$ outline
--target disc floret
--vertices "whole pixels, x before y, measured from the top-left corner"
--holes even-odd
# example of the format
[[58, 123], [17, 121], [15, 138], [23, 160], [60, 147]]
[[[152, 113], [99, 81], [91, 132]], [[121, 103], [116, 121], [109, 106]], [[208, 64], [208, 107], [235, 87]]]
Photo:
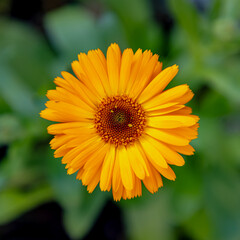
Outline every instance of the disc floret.
[[134, 100], [124, 95], [122, 96], [115, 96], [104, 99], [102, 101], [99, 105], [97, 111], [95, 115], [95, 127], [97, 132], [101, 137], [105, 141], [117, 145], [127, 145], [132, 143], [138, 139], [142, 134], [144, 130], [146, 123], [145, 113], [141, 105]]

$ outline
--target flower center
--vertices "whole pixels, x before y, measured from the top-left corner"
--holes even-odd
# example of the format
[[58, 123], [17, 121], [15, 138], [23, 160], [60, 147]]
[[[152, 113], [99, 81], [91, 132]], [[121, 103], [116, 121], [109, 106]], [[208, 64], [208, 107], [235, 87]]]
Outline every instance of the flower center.
[[95, 126], [97, 133], [101, 136], [104, 141], [115, 144], [116, 146], [121, 145], [126, 145], [132, 143], [140, 137], [143, 133], [146, 122], [145, 113], [141, 106], [134, 100], [125, 96], [116, 96], [114, 97], [110, 97], [103, 99], [99, 106], [95, 115]]

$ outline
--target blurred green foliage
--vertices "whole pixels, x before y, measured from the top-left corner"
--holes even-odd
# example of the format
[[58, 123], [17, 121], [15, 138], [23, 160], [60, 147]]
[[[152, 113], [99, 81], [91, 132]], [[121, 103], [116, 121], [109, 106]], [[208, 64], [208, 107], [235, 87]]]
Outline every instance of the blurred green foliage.
[[[122, 49], [126, 47], [148, 49], [159, 54], [164, 67], [174, 63], [180, 65], [180, 72], [172, 84], [188, 83], [195, 93], [195, 97], [190, 104], [193, 108], [194, 113], [200, 116], [199, 138], [193, 142], [196, 152], [195, 156], [185, 157], [186, 163], [184, 167], [174, 167], [177, 177], [176, 182], [164, 181], [164, 187], [153, 195], [144, 190], [142, 198], [116, 203], [122, 208], [128, 238], [133, 240], [150, 239], [159, 239], [174, 240], [185, 234], [192, 239], [206, 240], [204, 239], [235, 240], [240, 239], [240, 117], [240, 4], [238, 0], [223, 0], [201, 1], [205, 7], [205, 11], [199, 11], [191, 0], [171, 0], [162, 5], [163, 1], [152, 1], [155, 5], [146, 0], [121, 1], [104, 0], [100, 1], [79, 1], [48, 12], [44, 16], [43, 23], [46, 35], [36, 29], [30, 24], [5, 17], [0, 17], [0, 147], [8, 146], [7, 153], [0, 163], [0, 224], [5, 224], [38, 205], [53, 200], [57, 201], [64, 210], [64, 224], [70, 236], [74, 239], [81, 238], [89, 231], [106, 201], [112, 198], [110, 193], [101, 193], [98, 188], [91, 196], [74, 176], [68, 176], [60, 160], [53, 159], [53, 154], [48, 144], [50, 137], [45, 129], [49, 123], [39, 118], [39, 113], [44, 107], [46, 89], [54, 87], [53, 78], [60, 75], [60, 71], [70, 70], [70, 63], [77, 58], [76, 54], [100, 47], [105, 53], [110, 42], [118, 42]], [[174, 22], [169, 32], [164, 31], [163, 25], [154, 19], [154, 8], [169, 12]], [[0, 8], [7, 9], [8, 1], [3, 1]]]

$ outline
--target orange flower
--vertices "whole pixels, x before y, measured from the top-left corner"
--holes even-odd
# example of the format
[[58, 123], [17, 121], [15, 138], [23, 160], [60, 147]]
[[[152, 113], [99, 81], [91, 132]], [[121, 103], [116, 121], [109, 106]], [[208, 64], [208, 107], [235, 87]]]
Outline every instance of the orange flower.
[[184, 158], [179, 154], [192, 155], [195, 150], [189, 144], [191, 140], [197, 138], [198, 117], [192, 114], [191, 108], [184, 105], [193, 98], [193, 93], [186, 84], [175, 87], [164, 91], [165, 88], [178, 72], [178, 66], [174, 65], [162, 70], [162, 64], [158, 60], [158, 55], [154, 55], [148, 50], [143, 52], [139, 48], [134, 55], [132, 49], [126, 49], [122, 54], [117, 44], [111, 44], [107, 51], [107, 58], [99, 49], [90, 51], [86, 54], [80, 53], [77, 60], [71, 64], [76, 77], [67, 72], [62, 72], [63, 78], [55, 78], [56, 90], [49, 90], [47, 94], [49, 100], [46, 104], [47, 108], [40, 113], [41, 117], [52, 121], [61, 122], [48, 126], [48, 133], [55, 135], [50, 144], [55, 151], [54, 157], [62, 157], [62, 163], [66, 165], [68, 175], [77, 172], [77, 176], [87, 188], [89, 192], [93, 191], [99, 182], [101, 191], [112, 191], [114, 200], [127, 199], [142, 195], [142, 182], [151, 193], [156, 192], [163, 185], [161, 175], [171, 180], [175, 180], [175, 174], [169, 165], [183, 166]]

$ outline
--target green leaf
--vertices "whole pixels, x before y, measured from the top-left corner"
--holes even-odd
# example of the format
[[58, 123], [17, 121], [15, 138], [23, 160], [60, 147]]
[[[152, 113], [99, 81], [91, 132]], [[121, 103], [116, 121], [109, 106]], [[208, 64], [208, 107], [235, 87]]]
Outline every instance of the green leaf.
[[170, 196], [169, 192], [165, 189], [160, 189], [159, 192], [152, 195], [148, 194], [148, 199], [145, 199], [145, 201], [140, 201], [137, 205], [136, 200], [128, 200], [133, 202], [132, 204], [122, 203], [122, 207], [124, 214], [124, 218], [127, 229], [127, 233], [130, 239], [135, 240], [142, 240], [149, 239], [153, 240], [162, 239], [173, 239], [173, 216], [171, 211], [170, 200]]
[[190, 1], [186, 0], [169, 0], [169, 5], [177, 21], [184, 30], [188, 35], [193, 42], [198, 42], [201, 37], [200, 17], [196, 9], [192, 3]]
[[[91, 195], [85, 191], [87, 190], [85, 188], [83, 193], [82, 191], [81, 198], [81, 202], [80, 202], [76, 205], [69, 205], [71, 202], [68, 203], [68, 206], [65, 206], [64, 217], [64, 222], [66, 229], [71, 237], [74, 239], [78, 239], [83, 237], [89, 232], [100, 213], [104, 205], [106, 198], [106, 193], [102, 193], [98, 189]], [[79, 188], [84, 187], [79, 184]]]
[[45, 161], [47, 171], [48, 179], [54, 191], [54, 195], [57, 201], [59, 202], [63, 209], [64, 224], [69, 235], [74, 239], [78, 239], [84, 237], [87, 232], [89, 231], [100, 212], [106, 199], [107, 194], [102, 192], [98, 188], [91, 194], [88, 193], [85, 186], [83, 186], [79, 180], [76, 180], [76, 174], [68, 176], [66, 170], [59, 159], [50, 158]]
[[[240, 141], [240, 132], [239, 129], [236, 133], [229, 136], [229, 135], [226, 136], [228, 140], [228, 141], [225, 142], [224, 148], [225, 152], [225, 157], [226, 155], [228, 160], [230, 164], [231, 165], [237, 168], [240, 164], [240, 147], [239, 149]], [[234, 128], [234, 125], [230, 126]], [[239, 117], [238, 119], [237, 118], [239, 124]]]
[[230, 100], [234, 102], [239, 104], [240, 102], [240, 93], [239, 95], [240, 89], [240, 82], [238, 77], [236, 76], [227, 74], [226, 71], [224, 71], [220, 69], [212, 68], [206, 68], [208, 67], [204, 68], [199, 71], [199, 75], [203, 77], [205, 79], [207, 79], [208, 83], [209, 84], [216, 90], [223, 94], [224, 95]]
[[222, 6], [221, 18], [222, 17], [227, 18], [239, 18], [240, 16], [240, 8], [239, 1], [237, 0], [229, 0], [227, 1], [223, 1]]
[[44, 22], [46, 27], [47, 33], [50, 39], [54, 46], [62, 55], [66, 62], [73, 61], [71, 60], [76, 59], [78, 53], [87, 51], [90, 49], [94, 49], [99, 47], [99, 32], [97, 26], [93, 17], [86, 9], [83, 9], [78, 6], [68, 6], [58, 9], [47, 14]]
[[[205, 93], [204, 98], [201, 103], [200, 115], [210, 117], [220, 117], [229, 114], [233, 110], [233, 106], [232, 105], [229, 101], [228, 102], [226, 97], [215, 91], [211, 90], [209, 90], [209, 91]], [[221, 108], [218, 107], [221, 106]]]
[[120, 1], [104, 0], [105, 4], [118, 16], [124, 28], [126, 35], [126, 37], [131, 47], [135, 50], [139, 48], [146, 49], [150, 49], [154, 52], [158, 51], [162, 42], [162, 36], [161, 27], [157, 26], [152, 17], [151, 8], [149, 1], [143, 0], [131, 0], [133, 1], [124, 0]]
[[13, 220], [22, 214], [38, 205], [48, 201], [52, 199], [52, 190], [48, 185], [44, 185], [37, 188], [27, 192], [26, 191], [22, 192], [20, 190], [16, 189], [7, 189], [3, 191], [0, 192], [0, 204], [1, 208], [0, 215], [0, 224], [4, 224], [9, 222]]
[[[3, 182], [2, 186], [0, 186], [0, 190], [7, 188], [15, 188], [30, 187], [34, 186], [40, 182], [44, 181], [41, 167], [40, 162], [36, 162], [37, 151], [34, 151], [34, 146], [33, 142], [31, 138], [25, 136], [17, 141], [12, 142], [9, 146], [6, 156], [1, 163], [0, 174], [2, 176]], [[44, 153], [42, 150], [41, 154], [42, 158]]]
[[105, 4], [107, 5], [118, 14], [118, 16], [126, 23], [128, 21], [129, 25], [137, 23], [142, 23], [148, 21], [150, 17], [151, 13], [150, 4], [145, 0], [131, 0], [133, 1], [124, 0], [120, 1], [104, 0]]
[[172, 167], [176, 175], [176, 181], [172, 184], [173, 194], [171, 200], [172, 207], [174, 216], [176, 222], [180, 224], [185, 221], [189, 219], [201, 208], [202, 200], [202, 184], [201, 173], [199, 170], [199, 164], [197, 167], [197, 161], [198, 157], [194, 156], [188, 157], [190, 158], [185, 157], [186, 164], [182, 168], [176, 167]]
[[101, 42], [99, 42], [99, 47], [104, 53], [108, 50], [107, 49], [110, 44], [115, 42], [118, 43], [122, 50], [128, 47], [127, 39], [123, 24], [121, 22], [117, 16], [113, 13], [111, 12], [107, 12], [102, 14], [99, 18], [97, 22], [97, 27], [98, 27], [101, 40]]
[[220, 16], [221, 12], [221, 10], [224, 0], [213, 0], [210, 5], [209, 9], [208, 10], [208, 14], [211, 20], [212, 20]]
[[14, 111], [24, 116], [31, 117], [36, 114], [38, 109], [36, 107], [34, 100], [33, 94], [26, 84], [24, 84], [13, 71], [6, 66], [2, 65], [3, 66], [0, 65], [1, 78], [0, 83], [0, 93], [1, 97], [5, 100], [12, 109]]
[[200, 117], [200, 123], [198, 145], [198, 151], [199, 151], [203, 154], [203, 158], [202, 159], [201, 164], [206, 164], [206, 166], [213, 165], [222, 164], [224, 163], [224, 159], [222, 156], [222, 150], [224, 145], [223, 136], [221, 129], [220, 121], [213, 117], [212, 118], [201, 116]]
[[[19, 22], [2, 18], [0, 21], [0, 50], [0, 65], [3, 64], [3, 68], [8, 67], [9, 71], [14, 74], [30, 89], [38, 90], [40, 86], [41, 87], [48, 84], [50, 79], [52, 63], [53, 59], [53, 55], [43, 36], [33, 28], [26, 24]], [[3, 81], [2, 77], [0, 81]]]
[[240, 194], [239, 184], [240, 180], [238, 172], [236, 170], [229, 167], [225, 168], [214, 167], [205, 172], [205, 182], [204, 180], [205, 188], [205, 200], [207, 212], [213, 224], [213, 229], [216, 236], [214, 239], [224, 240], [226, 239], [233, 240], [237, 240], [240, 235], [240, 228], [239, 230], [240, 220], [239, 218], [240, 214], [240, 208], [239, 204]]
[[194, 239], [202, 240], [211, 239], [217, 239], [214, 237], [216, 237], [213, 232], [213, 224], [210, 219], [205, 209], [200, 209], [202, 210], [197, 211], [194, 215], [185, 222], [184, 223], [183, 225], [186, 230], [193, 240]]
[[0, 145], [3, 144], [8, 144], [15, 140], [20, 139], [24, 133], [23, 127], [21, 123], [17, 117], [13, 115], [7, 114], [5, 114], [0, 116]]

